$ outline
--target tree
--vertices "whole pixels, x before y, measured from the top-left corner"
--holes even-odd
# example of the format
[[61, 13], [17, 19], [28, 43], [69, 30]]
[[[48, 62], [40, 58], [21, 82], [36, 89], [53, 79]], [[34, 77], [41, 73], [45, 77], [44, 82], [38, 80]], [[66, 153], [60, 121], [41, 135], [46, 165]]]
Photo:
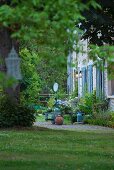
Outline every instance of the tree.
[[[59, 44], [66, 47], [65, 48], [67, 52], [69, 50], [68, 49], [73, 47], [74, 41], [75, 40], [77, 36], [74, 32], [76, 29], [75, 25], [80, 21], [78, 20], [83, 19], [83, 18], [81, 14], [83, 10], [88, 10], [90, 5], [97, 7], [97, 4], [93, 1], [95, 0], [90, 0], [85, 4], [80, 0], [79, 1], [75, 0], [41, 0], [29, 0], [25, 1], [19, 0], [1, 0], [0, 3], [0, 56], [3, 58], [7, 57], [10, 50], [13, 45], [19, 54], [20, 40], [30, 41], [36, 39], [38, 43], [38, 45], [41, 44], [45, 44], [50, 43], [48, 40], [48, 33], [54, 37], [55, 44], [51, 44], [57, 48]], [[6, 71], [5, 65], [3, 65], [2, 68], [3, 71]]]
[[[90, 47], [89, 55], [96, 63], [100, 68], [102, 68], [103, 62], [101, 61], [107, 61], [108, 63], [108, 69], [107, 67], [108, 72], [108, 76], [111, 80], [112, 79], [114, 78], [114, 67], [113, 69], [114, 61], [114, 7], [113, 9], [114, 4], [114, 0], [107, 0], [109, 1], [103, 0], [99, 0], [95, 1], [98, 2], [100, 6], [100, 8], [96, 8], [90, 7], [90, 9], [82, 12], [84, 17], [85, 17], [85, 20], [81, 21], [80, 30], [81, 28], [84, 32], [82, 38], [87, 39], [89, 39]], [[87, 1], [88, 0], [85, 0], [85, 4]], [[104, 67], [103, 68], [104, 70]]]
[[[69, 43], [74, 43], [74, 36], [73, 31], [76, 29], [74, 25], [80, 21], [78, 20], [83, 18], [81, 14], [82, 10], [88, 9], [88, 6], [92, 3], [89, 0], [87, 4], [85, 4], [81, 1], [71, 0], [64, 1], [66, 0], [45, 0], [30, 0], [26, 1], [14, 0], [1, 0], [0, 3], [0, 27], [1, 25], [0, 34], [0, 40], [1, 40], [0, 44], [1, 48], [0, 48], [2, 56], [6, 57], [8, 52], [12, 45], [13, 44], [17, 49], [18, 51], [19, 43], [16, 39], [24, 39], [28, 41], [29, 40], [34, 39], [36, 38], [39, 42], [40, 43], [46, 42], [45, 36], [47, 35], [50, 30], [52, 30], [53, 34], [55, 35], [55, 39], [59, 39], [62, 43], [67, 43], [67, 42], [69, 38]], [[94, 1], [94, 6], [98, 6], [97, 5]], [[70, 33], [67, 29], [71, 30]], [[12, 39], [12, 38], [16, 38], [14, 39], [16, 40]]]
[[86, 19], [81, 22], [83, 24], [79, 27], [84, 30], [83, 38], [85, 39], [89, 38], [90, 43], [95, 44], [97, 44], [99, 46], [103, 45], [104, 43], [112, 45], [114, 45], [114, 7], [114, 0], [99, 0], [95, 1], [98, 2], [100, 6], [101, 7], [96, 9], [92, 7], [90, 9], [83, 12], [83, 15], [85, 18]]
[[21, 95], [21, 102], [22, 102], [27, 105], [31, 105], [29, 104], [37, 102], [38, 98], [38, 95], [41, 89], [41, 80], [38, 72], [37, 71], [37, 66], [39, 65], [40, 61], [38, 54], [33, 51], [30, 51], [25, 48], [21, 50], [20, 53], [22, 61], [21, 60], [21, 64], [22, 62], [21, 67], [23, 78], [21, 82], [20, 81], [21, 85], [21, 89], [20, 87]]
[[31, 52], [35, 54], [36, 54], [40, 61], [38, 62], [37, 63], [37, 68], [38, 74], [41, 80], [41, 93], [44, 93], [44, 91], [48, 91], [46, 92], [48, 93], [52, 92], [52, 88], [55, 81], [59, 83], [59, 90], [63, 91], [65, 94], [66, 90], [66, 86], [67, 72], [67, 54], [65, 54], [65, 45], [63, 45], [57, 42], [57, 41], [52, 33], [48, 32], [48, 34], [46, 37], [47, 40], [46, 44], [38, 44], [37, 40], [27, 42], [23, 42], [21, 45], [21, 49], [26, 48]]

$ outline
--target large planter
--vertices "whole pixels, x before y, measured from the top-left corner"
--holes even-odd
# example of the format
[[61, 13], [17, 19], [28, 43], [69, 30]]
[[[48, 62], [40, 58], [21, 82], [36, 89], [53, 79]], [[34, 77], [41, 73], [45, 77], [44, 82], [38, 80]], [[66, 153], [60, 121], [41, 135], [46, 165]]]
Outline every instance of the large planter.
[[60, 115], [58, 115], [55, 119], [55, 124], [58, 125], [62, 125], [63, 123], [63, 117]]
[[79, 123], [83, 122], [83, 116], [82, 112], [77, 112], [77, 122]]

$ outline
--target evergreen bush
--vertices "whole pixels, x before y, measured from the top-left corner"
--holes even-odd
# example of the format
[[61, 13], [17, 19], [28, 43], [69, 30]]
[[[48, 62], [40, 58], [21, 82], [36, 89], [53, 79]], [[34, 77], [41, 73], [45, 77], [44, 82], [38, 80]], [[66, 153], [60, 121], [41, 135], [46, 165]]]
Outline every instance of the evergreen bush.
[[16, 103], [7, 96], [5, 95], [6, 96], [1, 96], [0, 99], [0, 127], [2, 128], [15, 127], [19, 126], [17, 127], [28, 127], [32, 126], [33, 122], [35, 121], [34, 110], [31, 109], [27, 107], [20, 104]]

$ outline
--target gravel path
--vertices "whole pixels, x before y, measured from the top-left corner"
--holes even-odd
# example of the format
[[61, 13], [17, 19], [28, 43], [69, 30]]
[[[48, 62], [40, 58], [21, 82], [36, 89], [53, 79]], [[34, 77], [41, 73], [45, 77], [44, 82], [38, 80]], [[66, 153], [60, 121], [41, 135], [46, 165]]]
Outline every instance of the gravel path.
[[107, 132], [111, 131], [114, 132], [114, 129], [106, 127], [99, 126], [89, 125], [80, 124], [72, 125], [54, 125], [50, 123], [52, 122], [35, 122], [34, 125], [36, 126], [43, 127], [51, 129], [64, 130], [69, 130], [84, 131], [103, 131]]

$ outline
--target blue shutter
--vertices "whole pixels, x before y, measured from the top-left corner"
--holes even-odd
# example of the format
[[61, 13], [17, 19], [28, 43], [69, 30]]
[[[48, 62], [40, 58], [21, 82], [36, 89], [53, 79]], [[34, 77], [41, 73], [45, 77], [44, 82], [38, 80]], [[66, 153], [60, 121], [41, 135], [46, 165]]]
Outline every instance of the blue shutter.
[[88, 67], [88, 83], [87, 81], [88, 88], [88, 92], [91, 93], [92, 93], [93, 89], [93, 67], [94, 66], [90, 65]]
[[82, 96], [86, 95], [85, 94], [87, 82], [86, 69], [86, 67], [83, 67], [82, 70]]
[[100, 68], [96, 68], [96, 93], [97, 97], [102, 97], [104, 93], [104, 72], [101, 71]]
[[99, 68], [96, 68], [96, 93], [97, 97], [99, 97], [100, 87], [100, 72]]

